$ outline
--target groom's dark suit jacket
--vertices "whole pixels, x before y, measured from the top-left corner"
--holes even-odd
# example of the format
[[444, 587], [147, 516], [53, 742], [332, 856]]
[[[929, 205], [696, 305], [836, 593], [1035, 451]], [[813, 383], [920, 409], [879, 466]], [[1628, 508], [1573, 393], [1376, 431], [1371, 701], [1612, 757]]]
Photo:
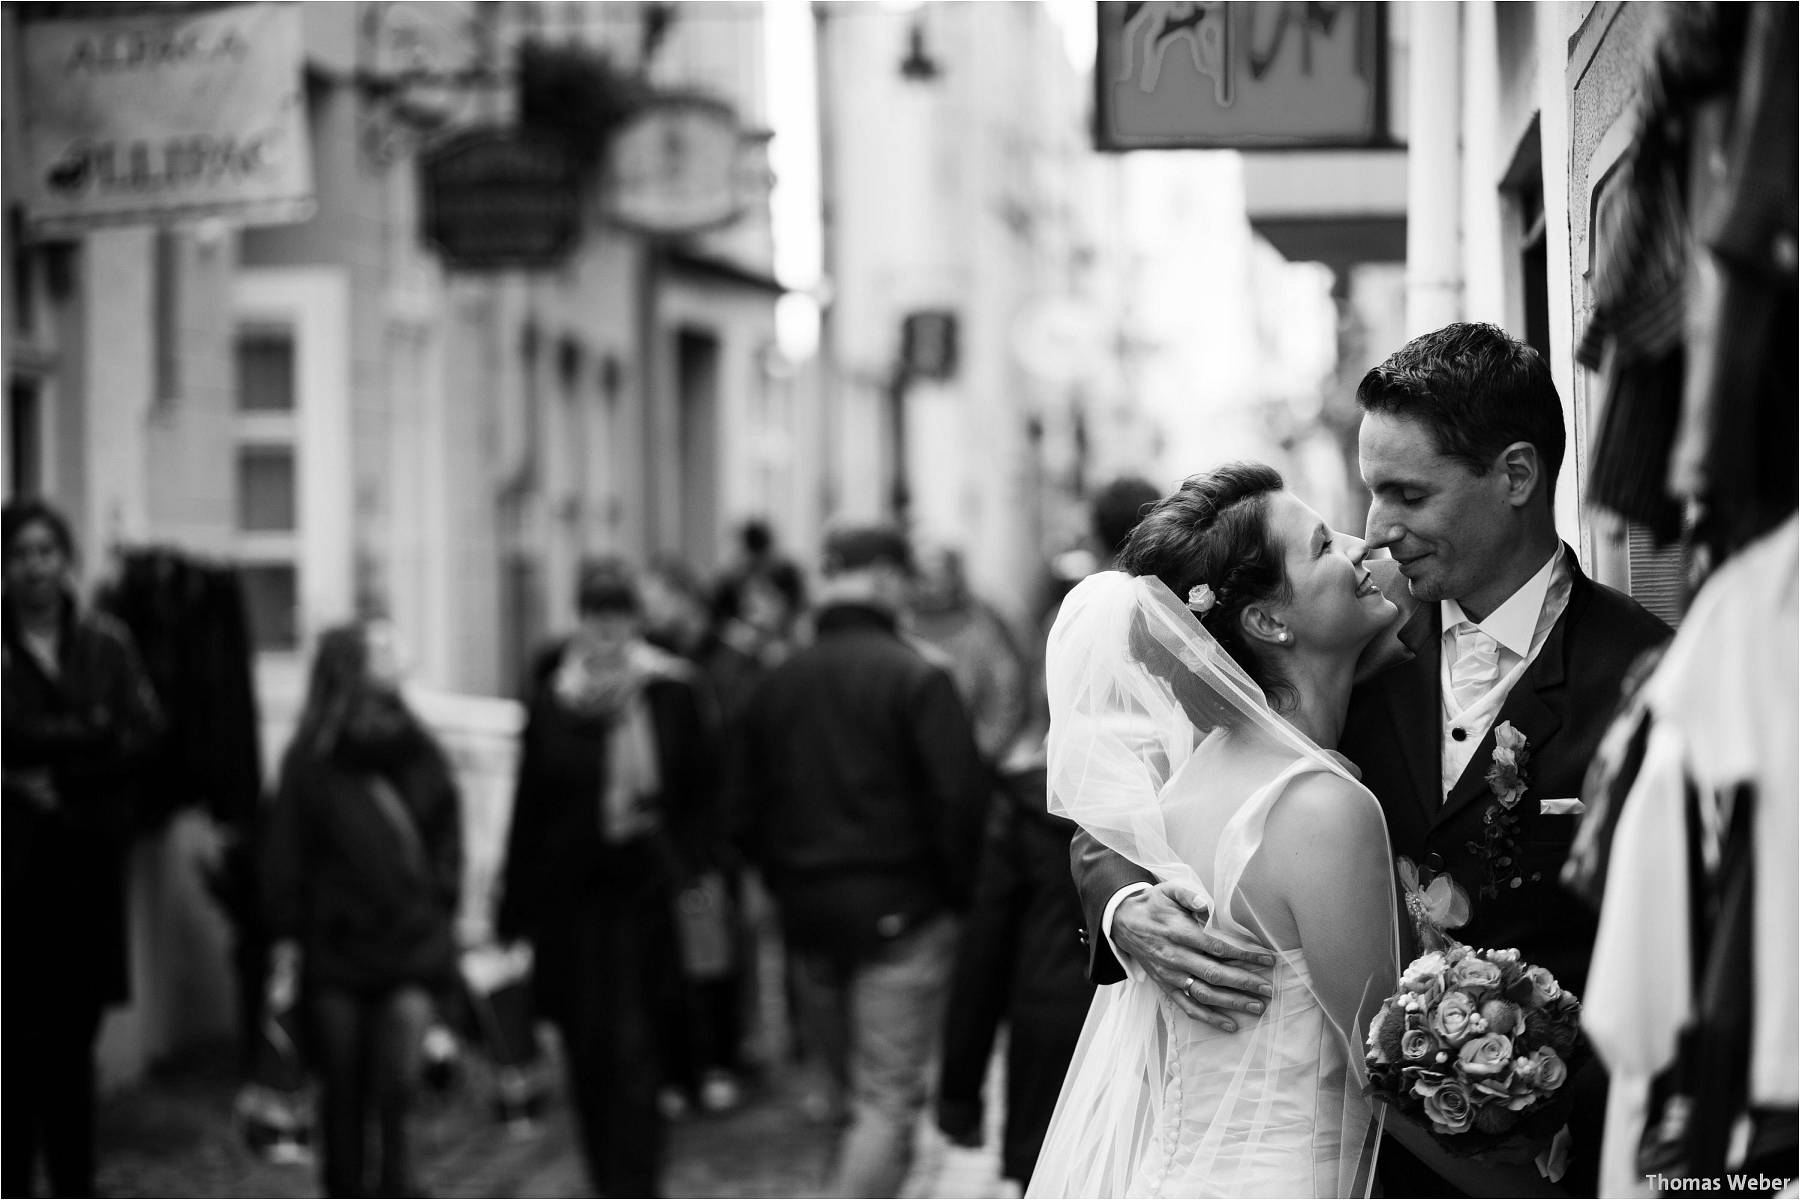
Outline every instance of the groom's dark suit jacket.
[[[1385, 812], [1393, 854], [1452, 875], [1471, 896], [1472, 919], [1453, 935], [1470, 946], [1517, 948], [1526, 960], [1551, 970], [1565, 987], [1579, 993], [1584, 989], [1598, 920], [1588, 906], [1563, 889], [1558, 879], [1578, 822], [1574, 816], [1542, 813], [1542, 800], [1578, 797], [1588, 766], [1617, 705], [1622, 679], [1637, 656], [1670, 636], [1668, 627], [1626, 595], [1588, 579], [1565, 546], [1572, 581], [1569, 602], [1536, 658], [1515, 686], [1447, 799], [1440, 799], [1441, 711], [1439, 701], [1442, 636], [1439, 604], [1417, 603], [1398, 635], [1414, 657], [1367, 680], [1354, 690], [1339, 750], [1356, 764]], [[1508, 721], [1527, 738], [1526, 791], [1518, 806], [1516, 888], [1504, 885], [1494, 899], [1478, 894], [1487, 870], [1479, 846], [1492, 793], [1485, 779], [1495, 746], [1495, 729]], [[1072, 844], [1072, 865], [1087, 921], [1090, 977], [1100, 984], [1123, 979], [1123, 971], [1100, 930], [1104, 906], [1121, 887], [1154, 878], [1082, 831]], [[1390, 1153], [1383, 1161], [1383, 1185], [1390, 1195], [1449, 1194], [1435, 1177], [1405, 1175], [1404, 1157]], [[1594, 1167], [1602, 1093], [1594, 1093], [1592, 1129], [1576, 1129], [1578, 1141], [1588, 1145], [1566, 1185], [1579, 1195]], [[1596, 1071], [1588, 1087], [1604, 1086]]]

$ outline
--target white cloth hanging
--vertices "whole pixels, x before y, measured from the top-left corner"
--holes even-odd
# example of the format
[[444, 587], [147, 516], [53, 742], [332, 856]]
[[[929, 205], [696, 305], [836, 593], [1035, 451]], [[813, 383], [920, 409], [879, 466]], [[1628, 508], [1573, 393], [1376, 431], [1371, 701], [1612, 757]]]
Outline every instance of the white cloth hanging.
[[1689, 848], [1684, 796], [1691, 780], [1707, 804], [1745, 784], [1755, 793], [1754, 964], [1749, 1101], [1756, 1105], [1792, 1106], [1800, 1102], [1800, 968], [1793, 949], [1800, 934], [1800, 894], [1792, 854], [1800, 829], [1800, 753], [1793, 734], [1800, 721], [1800, 604], [1800, 530], [1792, 518], [1719, 569], [1703, 588], [1644, 692], [1653, 723], [1641, 766], [1618, 821], [1584, 1010], [1584, 1026], [1612, 1075], [1601, 1178], [1603, 1196], [1654, 1195], [1635, 1166], [1650, 1079], [1673, 1061], [1677, 1034], [1690, 1015], [1689, 895], [1676, 881], [1686, 880]]

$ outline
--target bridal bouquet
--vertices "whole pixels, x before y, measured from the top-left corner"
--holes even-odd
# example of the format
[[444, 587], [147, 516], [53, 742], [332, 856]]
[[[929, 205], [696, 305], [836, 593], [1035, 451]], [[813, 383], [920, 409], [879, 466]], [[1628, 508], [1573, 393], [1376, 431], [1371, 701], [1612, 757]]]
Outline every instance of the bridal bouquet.
[[1582, 1050], [1579, 1001], [1544, 968], [1527, 964], [1514, 949], [1476, 949], [1453, 943], [1413, 960], [1402, 975], [1399, 991], [1385, 1001], [1367, 1033], [1368, 1094], [1409, 1116], [1427, 1121], [1432, 1132], [1462, 1153], [1484, 1153], [1514, 1139], [1548, 1138], [1565, 1119], [1567, 1104], [1557, 1103], [1575, 1058]]

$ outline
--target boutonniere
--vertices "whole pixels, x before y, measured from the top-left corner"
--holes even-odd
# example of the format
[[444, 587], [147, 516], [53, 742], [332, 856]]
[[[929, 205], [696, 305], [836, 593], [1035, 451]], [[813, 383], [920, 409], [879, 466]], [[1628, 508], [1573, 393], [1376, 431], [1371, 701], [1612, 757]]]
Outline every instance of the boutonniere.
[[1530, 758], [1528, 738], [1507, 720], [1495, 728], [1495, 745], [1490, 766], [1485, 776], [1493, 797], [1483, 815], [1483, 835], [1481, 841], [1468, 842], [1468, 849], [1483, 858], [1487, 876], [1479, 892], [1484, 899], [1498, 897], [1501, 888], [1520, 888], [1526, 880], [1517, 868], [1516, 845], [1519, 821], [1516, 809], [1530, 782], [1525, 770]]
[[1396, 859], [1404, 906], [1418, 936], [1421, 953], [1444, 950], [1453, 943], [1447, 931], [1462, 927], [1470, 919], [1471, 909], [1468, 895], [1447, 872], [1433, 876], [1429, 871], [1423, 871], [1409, 858], [1403, 856]]

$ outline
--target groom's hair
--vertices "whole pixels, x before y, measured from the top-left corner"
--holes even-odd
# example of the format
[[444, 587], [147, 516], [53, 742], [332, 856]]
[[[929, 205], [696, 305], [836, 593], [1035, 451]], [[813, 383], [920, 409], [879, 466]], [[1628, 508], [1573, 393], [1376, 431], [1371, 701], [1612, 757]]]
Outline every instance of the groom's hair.
[[1285, 487], [1281, 474], [1271, 467], [1255, 462], [1235, 462], [1187, 478], [1176, 492], [1156, 502], [1140, 520], [1118, 558], [1118, 568], [1132, 575], [1154, 575], [1184, 601], [1194, 587], [1205, 583], [1217, 597], [1212, 609], [1196, 617], [1278, 708], [1292, 697], [1292, 688], [1255, 654], [1239, 620], [1244, 608], [1257, 603], [1286, 603], [1292, 596], [1285, 570], [1285, 549], [1267, 522], [1267, 496]]
[[1357, 387], [1357, 402], [1365, 412], [1418, 420], [1432, 432], [1439, 452], [1466, 464], [1475, 474], [1486, 475], [1498, 453], [1513, 442], [1525, 441], [1535, 446], [1546, 477], [1545, 498], [1552, 497], [1565, 450], [1565, 432], [1561, 404], [1546, 362], [1536, 350], [1491, 323], [1456, 323], [1415, 338], [1365, 374]]

